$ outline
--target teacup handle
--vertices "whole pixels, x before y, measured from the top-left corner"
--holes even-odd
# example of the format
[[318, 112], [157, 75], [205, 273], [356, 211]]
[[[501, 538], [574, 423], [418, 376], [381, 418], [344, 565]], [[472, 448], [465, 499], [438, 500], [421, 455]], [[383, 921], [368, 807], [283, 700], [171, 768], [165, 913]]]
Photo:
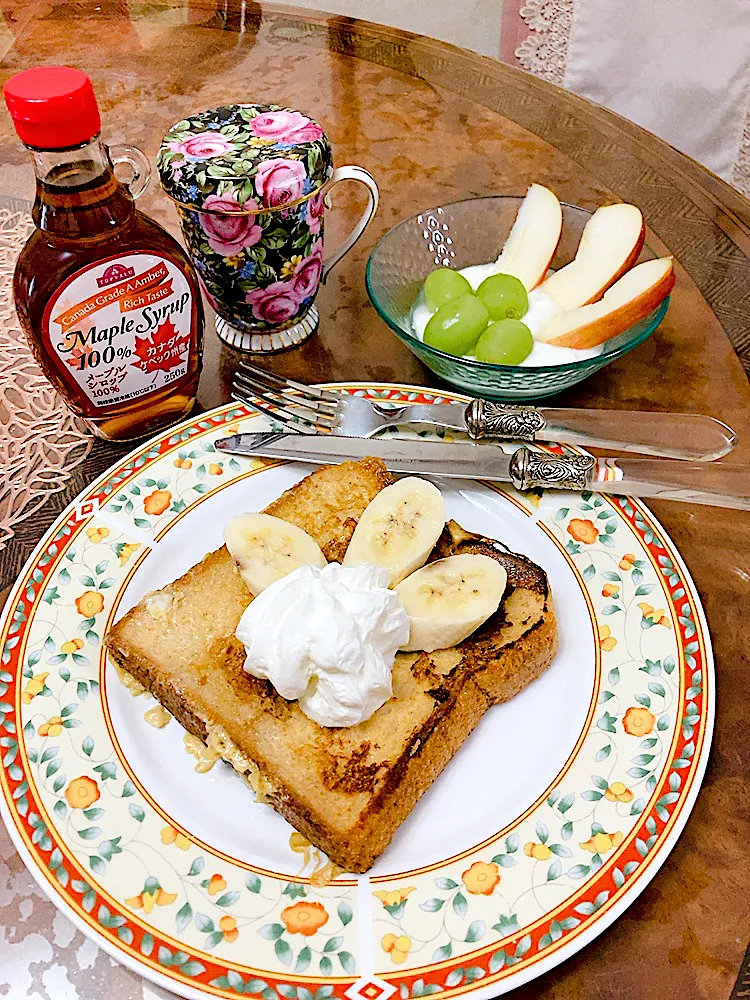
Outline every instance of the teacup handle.
[[377, 184], [371, 174], [363, 168], [355, 165], [346, 165], [335, 169], [326, 187], [325, 199], [327, 204], [328, 195], [333, 186], [340, 181], [353, 180], [362, 183], [368, 190], [368, 204], [351, 233], [338, 248], [324, 259], [321, 280], [324, 284], [329, 273], [333, 268], [352, 248], [361, 236], [373, 217], [377, 209], [379, 201], [379, 192]]

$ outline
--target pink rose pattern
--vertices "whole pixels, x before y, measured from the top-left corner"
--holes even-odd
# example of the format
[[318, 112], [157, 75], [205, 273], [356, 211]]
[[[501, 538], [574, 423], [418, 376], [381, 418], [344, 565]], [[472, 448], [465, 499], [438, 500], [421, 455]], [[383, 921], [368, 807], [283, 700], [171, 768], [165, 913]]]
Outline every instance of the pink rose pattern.
[[296, 266], [292, 280], [292, 284], [297, 295], [302, 300], [313, 294], [317, 288], [321, 277], [323, 265], [322, 254], [322, 240], [317, 240], [313, 247], [310, 255], [304, 259]]
[[318, 194], [309, 199], [307, 203], [306, 218], [311, 233], [315, 234], [319, 233], [321, 225], [323, 214], [325, 210], [324, 194]]
[[277, 281], [263, 288], [259, 288], [247, 294], [246, 300], [252, 307], [253, 315], [258, 319], [265, 322], [279, 325], [285, 323], [294, 317], [299, 310], [301, 300], [296, 291], [293, 282], [283, 281]]
[[291, 279], [287, 281], [277, 281], [263, 288], [255, 289], [247, 294], [246, 300], [252, 307], [253, 315], [260, 321], [277, 324], [283, 324], [295, 316], [303, 303], [310, 299], [317, 290], [323, 268], [322, 249], [322, 241], [317, 239], [310, 254], [297, 265]]
[[270, 111], [259, 115], [250, 122], [250, 130], [256, 137], [275, 140], [275, 142], [289, 144], [298, 144], [322, 139], [323, 133], [322, 128], [315, 122], [296, 111]]
[[271, 207], [278, 207], [298, 200], [303, 195], [306, 172], [304, 164], [298, 160], [278, 158], [264, 161], [258, 166], [255, 177], [255, 188], [264, 205]]
[[190, 136], [183, 140], [169, 143], [169, 149], [176, 153], [180, 153], [189, 161], [202, 161], [225, 155], [234, 148], [229, 139], [221, 133], [212, 131], [207, 131], [199, 134]]
[[[253, 332], [289, 325], [305, 315], [321, 281], [325, 203], [321, 194], [313, 193], [331, 170], [330, 148], [319, 124], [297, 111], [273, 107], [244, 105], [201, 113], [182, 123], [165, 137], [159, 155], [159, 169], [165, 187], [176, 199], [189, 251], [211, 304], [231, 325]], [[301, 258], [289, 275], [289, 260]]]
[[263, 229], [258, 223], [258, 214], [235, 215], [217, 213], [231, 213], [241, 211], [249, 213], [257, 213], [259, 208], [257, 201], [252, 199], [240, 204], [234, 196], [219, 196], [211, 195], [205, 199], [203, 207], [206, 211], [200, 213], [201, 224], [212, 250], [225, 257], [235, 256], [246, 247], [251, 247], [259, 243], [262, 237]]

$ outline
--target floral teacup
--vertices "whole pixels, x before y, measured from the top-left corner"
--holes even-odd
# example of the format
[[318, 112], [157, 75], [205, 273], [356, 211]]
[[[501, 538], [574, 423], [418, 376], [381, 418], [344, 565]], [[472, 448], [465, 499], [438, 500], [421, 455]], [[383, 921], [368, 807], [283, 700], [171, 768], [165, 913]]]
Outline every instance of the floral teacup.
[[[212, 306], [218, 314], [217, 333], [226, 342], [241, 349], [262, 352], [281, 350], [303, 341], [316, 329], [318, 316], [313, 299], [329, 271], [357, 241], [374, 214], [378, 201], [378, 188], [370, 173], [358, 166], [346, 166], [333, 169], [331, 147], [320, 125], [300, 112], [271, 105], [243, 104], [211, 109], [174, 124], [164, 139], [157, 159], [163, 188], [177, 205], [186, 244]], [[323, 258], [323, 239], [327, 192], [340, 180], [356, 180], [366, 185], [369, 195], [368, 205], [348, 239], [332, 254]]]

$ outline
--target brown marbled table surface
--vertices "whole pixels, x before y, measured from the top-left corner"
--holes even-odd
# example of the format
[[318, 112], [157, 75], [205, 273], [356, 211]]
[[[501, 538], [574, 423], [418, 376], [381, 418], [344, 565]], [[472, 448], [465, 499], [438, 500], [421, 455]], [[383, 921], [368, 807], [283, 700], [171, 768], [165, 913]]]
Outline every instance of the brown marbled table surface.
[[[376, 175], [383, 199], [376, 220], [320, 293], [321, 330], [301, 348], [266, 360], [270, 369], [306, 380], [368, 379], [434, 385], [434, 378], [380, 322], [366, 296], [363, 268], [374, 241], [392, 225], [420, 208], [475, 195], [523, 192], [532, 180], [549, 184], [562, 200], [592, 208], [615, 198], [639, 204], [649, 227], [648, 242], [658, 252], [675, 254], [679, 279], [667, 320], [648, 342], [558, 400], [571, 405], [704, 411], [730, 422], [740, 434], [735, 459], [750, 462], [750, 359], [750, 205], [734, 190], [656, 138], [599, 107], [492, 61], [424, 38], [350, 19], [283, 10], [248, 0], [111, 0], [30, 2], [1, 0], [2, 79], [35, 63], [74, 63], [90, 73], [102, 108], [105, 140], [134, 142], [152, 157], [167, 126], [190, 112], [236, 100], [276, 102], [301, 108], [322, 122], [334, 145], [336, 164], [359, 163]], [[748, 665], [750, 638], [750, 515], [662, 502], [652, 507], [680, 549], [701, 593], [714, 643], [718, 685], [717, 723], [711, 757], [697, 805], [679, 842], [656, 878], [614, 926], [578, 955], [513, 996], [592, 1000], [596, 998], [724, 998], [750, 996], [750, 970], [742, 963], [750, 934], [750, 695]], [[0, 835], [0, 996], [57, 1000], [132, 999], [167, 995], [113, 962], [88, 941], [44, 898], [2, 831]], [[36, 516], [23, 523], [0, 555], [0, 586], [7, 589], [44, 528], [80, 489], [124, 450], [98, 441]], [[0, 195], [29, 200], [33, 192], [30, 164], [3, 111], [0, 121]], [[236, 355], [221, 347], [210, 330], [200, 397], [205, 408], [226, 400]], [[337, 191], [331, 242], [350, 225], [359, 207], [357, 192]], [[142, 207], [176, 232], [174, 212], [153, 183]]]

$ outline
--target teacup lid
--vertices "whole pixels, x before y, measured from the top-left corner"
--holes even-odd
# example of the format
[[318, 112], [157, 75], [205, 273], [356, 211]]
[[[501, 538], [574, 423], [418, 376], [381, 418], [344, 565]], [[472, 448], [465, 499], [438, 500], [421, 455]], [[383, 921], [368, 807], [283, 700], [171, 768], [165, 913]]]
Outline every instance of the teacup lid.
[[235, 201], [239, 211], [251, 212], [282, 208], [305, 198], [328, 180], [332, 171], [332, 152], [330, 144], [320, 125], [296, 110], [267, 104], [234, 104], [203, 111], [174, 124], [163, 139], [157, 160], [161, 184], [167, 194], [176, 201], [190, 207], [229, 213]]

